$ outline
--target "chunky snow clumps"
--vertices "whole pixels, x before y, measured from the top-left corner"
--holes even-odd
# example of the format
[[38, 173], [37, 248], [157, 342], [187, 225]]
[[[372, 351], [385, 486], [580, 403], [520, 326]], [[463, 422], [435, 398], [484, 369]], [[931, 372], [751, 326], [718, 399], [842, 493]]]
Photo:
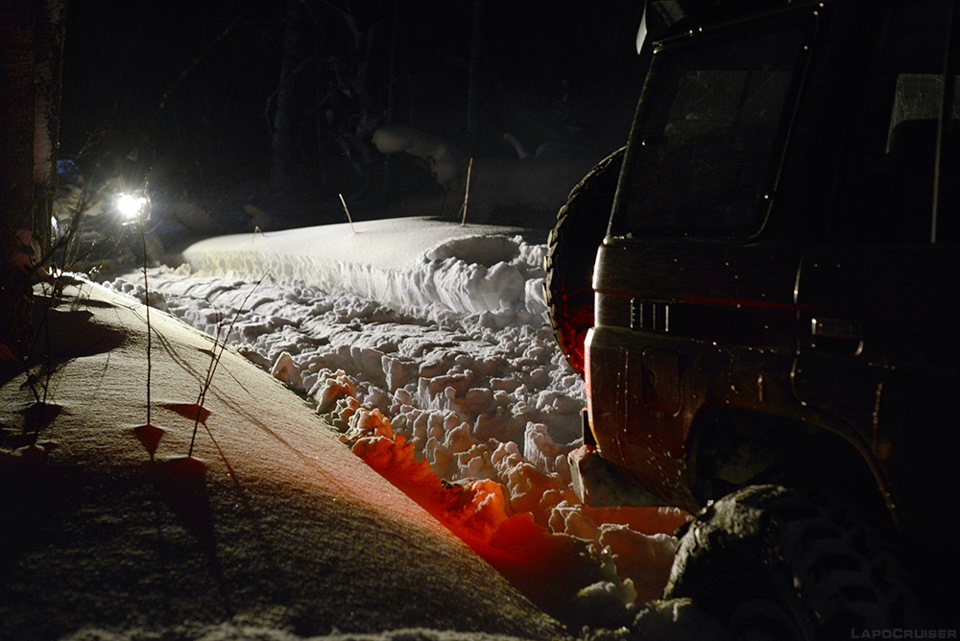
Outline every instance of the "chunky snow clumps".
[[[182, 267], [150, 269], [151, 302], [226, 342], [309, 399], [356, 453], [424, 505], [477, 548], [508, 539], [516, 546], [517, 514], [531, 522], [524, 541], [530, 546], [592, 558], [593, 570], [580, 573], [571, 595], [597, 607], [626, 612], [635, 601], [658, 598], [678, 544], [670, 534], [685, 517], [675, 510], [594, 510], [579, 504], [571, 489], [567, 453], [582, 444], [580, 429], [584, 395], [582, 380], [567, 366], [546, 320], [542, 290], [544, 245], [516, 233], [408, 219], [357, 225], [353, 231], [346, 225], [204, 241], [188, 249]], [[111, 283], [116, 289], [143, 294], [135, 274]], [[549, 536], [566, 537], [581, 544], [558, 543]]]

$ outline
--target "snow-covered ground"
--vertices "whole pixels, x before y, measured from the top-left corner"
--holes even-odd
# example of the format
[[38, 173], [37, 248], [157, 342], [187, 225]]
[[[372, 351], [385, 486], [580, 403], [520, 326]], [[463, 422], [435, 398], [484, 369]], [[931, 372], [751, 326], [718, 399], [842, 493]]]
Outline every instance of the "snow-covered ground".
[[[557, 606], [587, 587], [583, 600], [608, 608], [658, 598], [666, 579], [677, 541], [670, 535], [686, 516], [671, 509], [591, 509], [581, 505], [571, 491], [567, 453], [581, 445], [582, 380], [567, 366], [546, 320], [542, 287], [545, 246], [536, 233], [518, 229], [461, 225], [416, 217], [213, 238], [186, 249], [181, 267], [149, 270], [152, 303], [229, 344], [307, 398], [359, 456], [434, 513], [543, 607]], [[519, 536], [527, 554], [536, 549], [554, 556], [534, 573], [520, 558], [502, 558], [504, 549], [517, 546]], [[111, 283], [113, 288], [143, 296], [143, 275], [136, 271]]]
[[339, 632], [379, 639], [558, 638], [563, 628], [537, 609], [425, 511], [357, 459], [301, 400], [269, 375], [233, 352], [222, 352], [210, 338], [165, 314], [151, 313], [150, 391], [147, 395], [147, 310], [134, 300], [91, 283], [68, 278], [61, 294], [44, 287], [36, 301], [41, 336], [27, 372], [13, 361], [0, 364], [0, 640], [140, 641], [343, 638]]
[[[100, 286], [78, 279], [58, 297], [43, 289], [41, 339], [30, 373], [0, 362], [0, 468], [4, 481], [0, 603], [0, 633], [47, 639], [359, 640], [432, 639], [438, 641], [561, 638], [573, 629], [585, 640], [714, 638], [719, 630], [687, 601], [658, 602], [677, 544], [671, 533], [687, 516], [670, 509], [592, 509], [580, 504], [571, 490], [567, 453], [579, 446], [583, 384], [565, 362], [544, 319], [542, 236], [523, 230], [404, 219], [216, 238], [189, 247], [174, 267], [148, 269], [152, 315], [152, 401], [145, 398], [146, 300], [143, 273], [135, 269]], [[148, 406], [162, 431], [134, 428]], [[214, 356], [224, 341], [233, 347], [218, 362]]]

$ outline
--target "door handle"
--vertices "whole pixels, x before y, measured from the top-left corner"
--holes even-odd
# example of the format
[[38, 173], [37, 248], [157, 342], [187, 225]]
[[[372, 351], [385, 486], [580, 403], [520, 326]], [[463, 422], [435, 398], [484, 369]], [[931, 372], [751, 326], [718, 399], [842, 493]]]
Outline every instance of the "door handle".
[[811, 322], [811, 332], [814, 337], [820, 337], [853, 340], [862, 340], [862, 329], [859, 322], [840, 319], [822, 318], [813, 318]]
[[825, 318], [811, 318], [811, 334], [815, 340], [815, 346], [835, 350], [852, 350], [854, 354], [859, 354], [863, 348], [863, 335], [861, 322], [843, 319]]

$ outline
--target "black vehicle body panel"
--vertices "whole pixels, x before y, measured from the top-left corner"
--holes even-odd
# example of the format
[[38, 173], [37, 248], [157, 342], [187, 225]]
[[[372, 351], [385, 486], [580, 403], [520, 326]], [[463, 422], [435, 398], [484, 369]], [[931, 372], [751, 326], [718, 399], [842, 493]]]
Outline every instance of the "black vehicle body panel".
[[[949, 404], [960, 384], [960, 340], [952, 314], [960, 269], [957, 230], [960, 177], [952, 136], [960, 140], [960, 113], [946, 109], [936, 121], [936, 138], [914, 148], [908, 168], [898, 165], [895, 128], [929, 129], [931, 117], [897, 116], [899, 95], [947, 69], [954, 77], [960, 31], [949, 41], [948, 2], [915, 2], [836, 0], [825, 2], [731, 2], [682, 20], [657, 45], [627, 150], [607, 237], [598, 251], [594, 274], [596, 319], [586, 347], [589, 426], [604, 460], [665, 503], [693, 510], [753, 473], [790, 476], [797, 483], [821, 483], [857, 501], [868, 487], [897, 523], [927, 523], [959, 497], [950, 471], [958, 453], [957, 419]], [[653, 121], [676, 119], [669, 109], [695, 104], [683, 96], [683, 81], [664, 79], [695, 57], [678, 51], [738, 41], [779, 28], [790, 34], [796, 51], [770, 67], [782, 70], [767, 84], [782, 93], [775, 116], [750, 106], [752, 125], [768, 117], [777, 126], [757, 148], [744, 143], [745, 124], [734, 121], [714, 148], [697, 147], [709, 125], [688, 121], [664, 127]], [[718, 203], [711, 211], [730, 224], [703, 220], [706, 214], [673, 211], [669, 195], [680, 192], [688, 208], [701, 195]], [[941, 29], [944, 40], [927, 39], [905, 54], [903, 15], [914, 15], [916, 29]], [[719, 442], [763, 433], [763, 446], [746, 452]], [[713, 53], [695, 81], [728, 71]], [[710, 183], [710, 175], [739, 182], [734, 199]], [[737, 68], [737, 78], [744, 78], [740, 109], [750, 101], [751, 73]], [[655, 112], [668, 83], [674, 102]], [[694, 151], [662, 139], [689, 137]], [[756, 51], [767, 52], [779, 45], [760, 37]], [[721, 153], [732, 144], [738, 147], [727, 168]], [[919, 61], [912, 69], [896, 69], [901, 57]], [[953, 83], [947, 82], [942, 103], [950, 105]], [[730, 59], [750, 59], [747, 48]]]

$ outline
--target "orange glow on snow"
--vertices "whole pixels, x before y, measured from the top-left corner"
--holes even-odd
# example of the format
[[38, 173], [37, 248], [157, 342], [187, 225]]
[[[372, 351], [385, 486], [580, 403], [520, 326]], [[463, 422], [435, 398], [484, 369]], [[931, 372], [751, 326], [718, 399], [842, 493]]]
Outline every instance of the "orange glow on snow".
[[476, 481], [467, 486], [445, 484], [431, 471], [427, 462], [414, 460], [413, 447], [398, 435], [394, 440], [381, 436], [360, 438], [353, 446], [353, 452], [420, 505], [508, 579], [517, 588], [541, 607], [552, 608], [572, 600], [583, 583], [577, 580], [595, 572], [595, 565], [587, 554], [587, 543], [575, 537], [551, 533], [535, 523], [530, 513], [506, 514], [502, 492], [498, 484], [487, 481]]
[[[659, 598], [672, 557], [656, 551], [638, 557], [630, 547], [629, 537], [661, 533], [671, 534], [688, 518], [683, 512], [654, 508], [576, 509], [577, 518], [589, 517], [591, 532], [581, 537], [574, 523], [572, 530], [578, 536], [556, 533], [536, 522], [532, 513], [511, 508], [503, 486], [493, 480], [476, 480], [463, 485], [443, 482], [424, 460], [416, 460], [413, 444], [393, 432], [388, 420], [375, 410], [355, 417], [363, 435], [349, 438], [353, 452], [437, 519], [535, 603], [550, 612], [573, 602], [582, 587], [610, 578], [603, 576], [595, 553], [590, 546], [591, 541], [612, 550], [630, 551], [623, 556], [621, 577], [636, 579], [636, 596], [644, 600]], [[595, 523], [616, 524], [600, 533]]]

